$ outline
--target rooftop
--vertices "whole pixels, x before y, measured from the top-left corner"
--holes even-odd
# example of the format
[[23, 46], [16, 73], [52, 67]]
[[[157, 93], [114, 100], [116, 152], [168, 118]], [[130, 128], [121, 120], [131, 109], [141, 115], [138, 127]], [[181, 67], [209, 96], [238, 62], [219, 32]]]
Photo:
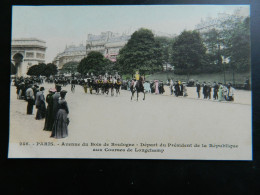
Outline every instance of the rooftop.
[[47, 43], [45, 41], [35, 38], [14, 38], [16, 39], [12, 39], [12, 41], [38, 41], [43, 43]]

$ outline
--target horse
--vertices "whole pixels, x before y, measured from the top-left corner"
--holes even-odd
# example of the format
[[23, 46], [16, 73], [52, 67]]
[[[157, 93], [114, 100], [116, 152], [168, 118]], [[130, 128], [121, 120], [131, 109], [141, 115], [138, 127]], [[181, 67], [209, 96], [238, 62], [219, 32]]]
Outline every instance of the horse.
[[102, 87], [104, 92], [105, 93], [108, 95], [109, 93], [110, 83], [108, 80], [105, 84], [104, 82]]
[[144, 95], [143, 100], [145, 100], [145, 95], [143, 83], [141, 77], [140, 80], [138, 80], [135, 86], [135, 88], [133, 84], [131, 85], [130, 90], [132, 92], [131, 101], [133, 97], [135, 92], [137, 92], [137, 102], [138, 100], [139, 94], [141, 91]]
[[95, 89], [97, 96], [101, 90], [102, 93], [102, 87], [103, 83], [99, 80], [96, 80], [94, 83], [94, 91]]
[[120, 94], [120, 90], [121, 82], [117, 82], [115, 83], [116, 95]]
[[113, 82], [111, 82], [109, 87], [111, 88], [111, 96], [114, 96], [114, 86]]

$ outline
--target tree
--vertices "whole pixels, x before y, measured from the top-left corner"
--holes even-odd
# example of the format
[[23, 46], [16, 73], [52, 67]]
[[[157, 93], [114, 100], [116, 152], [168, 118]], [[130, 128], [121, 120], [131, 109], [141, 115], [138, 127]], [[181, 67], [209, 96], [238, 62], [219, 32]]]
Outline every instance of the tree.
[[39, 76], [44, 74], [43, 73], [46, 67], [46, 64], [42, 63], [39, 63], [41, 64], [31, 66], [28, 70], [27, 75], [35, 76]]
[[166, 70], [167, 68], [167, 66], [170, 62], [172, 51], [172, 45], [174, 40], [173, 38], [165, 37], [155, 37], [156, 43], [157, 41], [160, 45], [160, 49], [162, 53], [162, 60], [164, 65], [166, 65]]
[[242, 21], [237, 22], [237, 24], [235, 28], [232, 32], [231, 31], [232, 35], [230, 38], [229, 56], [230, 56], [230, 66], [233, 72], [235, 71], [242, 72], [249, 72], [250, 70], [250, 56], [251, 52], [250, 47], [250, 31], [249, 16]]
[[62, 73], [75, 73], [77, 72], [77, 68], [79, 64], [79, 62], [72, 61], [70, 62], [65, 63], [60, 71]]
[[207, 61], [206, 48], [203, 43], [201, 37], [199, 33], [195, 31], [183, 31], [176, 39], [172, 46], [173, 53], [172, 54], [172, 61], [175, 67], [175, 69], [176, 73], [183, 74], [187, 74], [188, 76], [192, 73], [199, 71], [201, 71], [201, 67], [205, 65]]
[[203, 33], [202, 38], [203, 36], [205, 47], [206, 45], [207, 50], [208, 60], [209, 60], [207, 65], [206, 66], [202, 68], [202, 72], [220, 72], [222, 69], [222, 56], [221, 58], [223, 51], [223, 41], [221, 38], [219, 30], [218, 30], [214, 28]]
[[[239, 15], [239, 9], [234, 14], [228, 15], [224, 15], [215, 19], [211, 19], [198, 25], [198, 29], [207, 29], [202, 33], [204, 40], [204, 42], [207, 48], [207, 51], [209, 55], [210, 64], [215, 65], [215, 70], [219, 70], [223, 64], [227, 64], [227, 68], [233, 71], [244, 72], [248, 72], [250, 69], [250, 27], [249, 22], [250, 18]], [[222, 64], [222, 57], [228, 60]], [[211, 27], [214, 26], [214, 28]]]
[[52, 63], [48, 63], [44, 68], [43, 73], [42, 71], [41, 75], [49, 77], [51, 75], [56, 75], [58, 71], [57, 68], [57, 66], [56, 65]]
[[96, 75], [103, 74], [106, 72], [105, 68], [111, 64], [110, 60], [106, 59], [100, 52], [92, 51], [86, 56], [88, 57], [83, 58], [80, 62], [77, 69], [79, 73], [84, 74], [90, 73], [94, 73]]
[[45, 76], [49, 77], [51, 75], [56, 75], [58, 71], [57, 70], [57, 66], [51, 63], [47, 64], [47, 65], [43, 63], [39, 63], [41, 64], [31, 66], [28, 71], [27, 74], [27, 75], [36, 76]]
[[142, 28], [137, 31], [133, 33], [131, 37], [125, 46], [119, 51], [119, 55], [117, 60], [120, 65], [120, 71], [125, 74], [133, 74], [137, 69], [142, 74], [149, 72], [157, 71], [162, 69], [163, 61], [162, 57], [163, 57], [161, 49], [161, 46], [159, 42], [155, 40], [154, 36], [151, 30], [150, 30]]

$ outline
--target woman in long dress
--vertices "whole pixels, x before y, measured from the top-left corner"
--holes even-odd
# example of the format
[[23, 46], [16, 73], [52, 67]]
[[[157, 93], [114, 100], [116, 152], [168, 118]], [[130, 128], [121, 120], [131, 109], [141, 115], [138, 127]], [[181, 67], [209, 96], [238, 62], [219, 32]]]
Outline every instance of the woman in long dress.
[[87, 92], [87, 83], [85, 81], [83, 85], [84, 91], [86, 94]]
[[223, 93], [223, 87], [224, 86], [220, 85], [218, 91], [218, 101], [223, 101], [224, 100]]
[[36, 100], [35, 104], [37, 109], [36, 118], [36, 120], [44, 119], [46, 114], [46, 108], [44, 94], [44, 87], [41, 87], [39, 92], [37, 92], [36, 96]]
[[58, 139], [67, 137], [68, 135], [68, 117], [69, 111], [67, 103], [65, 99], [65, 98], [67, 91], [63, 90], [60, 93], [60, 98], [58, 102], [58, 112], [56, 116], [52, 130], [51, 138], [52, 137]]
[[159, 83], [157, 79], [155, 82], [155, 94], [159, 94]]
[[46, 98], [46, 101], [48, 104], [47, 108], [46, 113], [45, 121], [44, 130], [51, 131], [52, 131], [53, 121], [53, 99], [52, 97], [56, 91], [56, 89], [51, 89], [50, 88], [49, 93]]
[[187, 91], [187, 84], [185, 82], [183, 85], [183, 96], [186, 97], [188, 96]]

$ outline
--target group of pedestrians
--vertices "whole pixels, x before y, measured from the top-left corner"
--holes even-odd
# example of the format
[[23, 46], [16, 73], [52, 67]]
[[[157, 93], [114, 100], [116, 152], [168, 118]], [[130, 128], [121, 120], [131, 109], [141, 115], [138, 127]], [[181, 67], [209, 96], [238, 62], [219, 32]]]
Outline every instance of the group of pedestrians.
[[[144, 90], [146, 93], [157, 94], [163, 94], [165, 91], [163, 81], [155, 80], [153, 81], [144, 81], [143, 84]], [[127, 86], [126, 89], [130, 91], [131, 84], [132, 85], [138, 80], [135, 78], [131, 79], [133, 80], [129, 80], [125, 82]]]
[[203, 99], [209, 99], [213, 98], [214, 100], [223, 101], [234, 101], [234, 93], [235, 89], [233, 88], [231, 83], [228, 83], [228, 85], [225, 85], [221, 83], [216, 83], [215, 81], [212, 85], [209, 81], [208, 83], [204, 82], [203, 82], [202, 86], [198, 81], [196, 84], [196, 91], [199, 99], [201, 97], [200, 94], [202, 90], [203, 95]]
[[182, 81], [176, 80], [174, 83], [173, 80], [170, 80], [170, 91], [172, 96], [173, 94], [177, 97], [180, 96], [187, 97], [188, 95], [187, 90], [187, 86], [185, 82], [180, 82]]
[[[37, 111], [35, 119], [37, 120], [41, 120], [45, 119], [44, 128], [42, 130], [51, 131], [51, 137], [59, 139], [60, 138], [64, 138], [68, 136], [68, 128], [69, 120], [68, 116], [69, 112], [68, 106], [65, 98], [67, 91], [61, 89], [61, 85], [57, 84], [54, 88], [50, 88], [49, 93], [45, 99], [44, 93], [45, 89], [44, 87], [40, 87], [36, 84], [33, 84], [33, 79], [26, 79], [20, 78], [15, 81], [17, 89], [18, 99], [22, 99], [27, 101], [27, 115], [33, 115], [33, 109], [35, 104]], [[47, 108], [45, 107], [47, 102]]]

